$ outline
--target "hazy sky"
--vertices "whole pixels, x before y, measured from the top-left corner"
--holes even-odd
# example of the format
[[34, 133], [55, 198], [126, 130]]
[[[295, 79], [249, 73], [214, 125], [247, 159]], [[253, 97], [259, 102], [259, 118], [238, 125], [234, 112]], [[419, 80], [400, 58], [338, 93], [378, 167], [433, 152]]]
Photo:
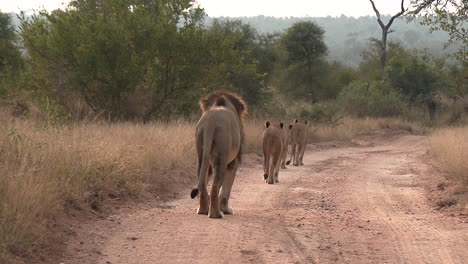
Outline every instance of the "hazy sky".
[[[208, 15], [213, 17], [224, 16], [253, 16], [260, 15], [281, 17], [290, 16], [338, 16], [342, 14], [355, 17], [369, 15], [374, 15], [370, 2], [367, 0], [196, 0], [204, 8]], [[43, 7], [50, 11], [60, 7], [69, 2], [69, 0], [0, 0], [0, 11], [5, 12], [17, 12], [21, 10], [28, 10]], [[376, 5], [381, 14], [394, 14], [398, 12], [400, 8], [400, 0], [375, 0]]]

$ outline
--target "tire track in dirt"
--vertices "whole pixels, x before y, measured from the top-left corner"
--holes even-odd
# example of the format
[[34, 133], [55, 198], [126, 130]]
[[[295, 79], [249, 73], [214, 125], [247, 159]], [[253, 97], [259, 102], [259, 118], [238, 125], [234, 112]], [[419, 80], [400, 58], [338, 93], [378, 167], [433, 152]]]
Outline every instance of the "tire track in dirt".
[[[458, 225], [454, 221], [436, 213], [427, 202], [421, 183], [421, 176], [428, 171], [421, 158], [425, 151], [423, 138], [412, 136], [401, 137], [395, 144], [375, 148], [376, 153], [372, 151], [363, 153], [367, 163], [354, 169], [352, 175], [347, 179], [356, 179], [355, 183], [348, 184], [354, 188], [351, 197], [354, 204], [359, 205], [358, 211], [361, 217], [365, 217], [369, 219], [383, 230], [386, 239], [385, 246], [392, 245], [387, 259], [395, 258], [393, 263], [464, 263], [468, 258], [468, 237], [466, 225]], [[359, 195], [360, 191], [367, 195]]]
[[264, 183], [260, 159], [252, 156], [247, 158], [257, 161], [253, 167], [240, 168], [230, 200], [235, 214], [220, 220], [210, 219], [203, 215], [196, 215], [197, 201], [186, 198], [175, 200], [156, 208], [141, 208], [130, 213], [110, 217], [119, 220], [120, 224], [105, 228], [97, 235], [103, 239], [96, 250], [98, 254], [74, 254], [73, 250], [88, 252], [87, 245], [72, 244], [68, 259], [64, 263], [267, 263], [461, 263], [468, 258], [468, 224], [460, 219], [447, 217], [435, 211], [427, 201], [421, 184], [427, 169], [421, 157], [426, 151], [426, 138], [419, 136], [400, 135], [393, 138], [361, 139], [365, 146], [322, 148], [316, 145], [310, 146], [304, 158], [305, 166], [289, 168], [280, 172], [280, 184], [268, 185]]

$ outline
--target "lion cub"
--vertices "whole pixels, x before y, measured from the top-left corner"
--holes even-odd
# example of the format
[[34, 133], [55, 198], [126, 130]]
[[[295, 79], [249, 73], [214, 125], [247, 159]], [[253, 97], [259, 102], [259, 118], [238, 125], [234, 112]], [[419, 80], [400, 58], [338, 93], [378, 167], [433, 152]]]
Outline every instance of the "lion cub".
[[263, 149], [263, 156], [264, 160], [263, 164], [264, 172], [264, 180], [269, 184], [279, 183], [278, 177], [280, 166], [281, 160], [284, 156], [285, 150], [287, 151], [287, 137], [288, 133], [285, 133], [284, 125], [282, 122], [278, 124], [271, 124], [268, 120], [265, 123], [265, 129], [263, 133], [262, 139]]
[[[285, 163], [288, 165], [292, 162], [290, 161], [293, 160], [293, 165], [295, 166], [304, 165], [303, 160], [304, 153], [307, 145], [308, 131], [308, 121], [303, 120], [299, 120], [295, 119], [293, 127], [290, 134], [291, 152], [291, 156], [290, 160]], [[297, 152], [295, 151], [297, 146]]]

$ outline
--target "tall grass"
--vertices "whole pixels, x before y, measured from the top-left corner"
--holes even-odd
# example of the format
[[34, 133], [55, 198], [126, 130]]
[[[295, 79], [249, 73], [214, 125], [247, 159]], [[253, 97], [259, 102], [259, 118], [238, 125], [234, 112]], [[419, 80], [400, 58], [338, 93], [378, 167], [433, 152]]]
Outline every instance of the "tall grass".
[[86, 203], [98, 211], [101, 203], [104, 199], [128, 196], [138, 196], [154, 194], [158, 196], [177, 191], [179, 185], [184, 185], [188, 181], [193, 181], [195, 168], [194, 147], [194, 125], [183, 121], [145, 125], [125, 123], [116, 124], [102, 123], [84, 123], [60, 127], [44, 126], [28, 121], [17, 120], [2, 123], [0, 133], [0, 260], [9, 254], [20, 255], [28, 255], [39, 245], [45, 245], [47, 238], [46, 228], [48, 219], [63, 214], [67, 206], [78, 206]]
[[349, 140], [358, 135], [367, 133], [383, 129], [389, 129], [404, 130], [413, 133], [424, 133], [428, 131], [428, 128], [416, 123], [411, 122], [396, 118], [369, 118], [363, 119], [346, 117], [333, 124], [309, 124], [309, 142], [318, 142], [336, 140]]
[[453, 180], [467, 187], [468, 185], [468, 126], [453, 128], [447, 128], [439, 130], [432, 134], [430, 138], [430, 151], [432, 155], [436, 160], [439, 166], [443, 168], [447, 173], [447, 177], [451, 180]]
[[250, 152], [254, 152], [258, 153], [261, 152], [262, 148], [262, 136], [264, 128], [264, 120], [254, 119], [250, 120], [247, 120], [244, 124], [245, 141], [244, 144], [244, 152], [248, 153]]

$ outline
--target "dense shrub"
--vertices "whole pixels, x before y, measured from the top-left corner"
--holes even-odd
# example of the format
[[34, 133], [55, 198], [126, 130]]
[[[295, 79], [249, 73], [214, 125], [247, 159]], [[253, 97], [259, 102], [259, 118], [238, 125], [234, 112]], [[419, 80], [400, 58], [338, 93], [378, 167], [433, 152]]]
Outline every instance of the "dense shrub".
[[382, 82], [378, 82], [368, 83], [360, 81], [355, 81], [346, 86], [340, 93], [337, 99], [337, 103], [343, 112], [350, 115], [360, 117], [368, 116], [373, 117], [391, 117], [401, 115], [407, 107], [406, 99], [398, 92]]
[[311, 121], [317, 123], [333, 123], [338, 117], [338, 108], [336, 103], [323, 102], [325, 103], [306, 104], [308, 103], [297, 104], [295, 107], [292, 107], [289, 112], [289, 116], [300, 119]]

